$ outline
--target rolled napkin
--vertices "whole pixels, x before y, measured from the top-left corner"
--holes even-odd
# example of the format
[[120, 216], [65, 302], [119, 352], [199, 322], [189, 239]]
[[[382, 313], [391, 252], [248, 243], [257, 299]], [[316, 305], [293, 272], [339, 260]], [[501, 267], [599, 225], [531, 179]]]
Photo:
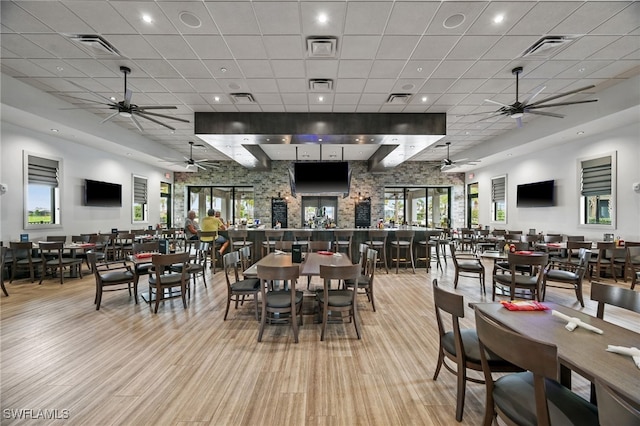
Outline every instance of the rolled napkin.
[[334, 253], [333, 256], [340, 257], [343, 255], [340, 253]]
[[591, 331], [599, 334], [603, 334], [602, 330], [589, 324], [584, 322], [576, 317], [570, 317], [555, 310], [552, 310], [552, 315], [560, 318], [568, 322], [565, 328], [570, 331], [572, 331], [577, 327], [581, 327]]
[[636, 365], [640, 370], [640, 349], [633, 347], [629, 348], [621, 346], [608, 345], [606, 350], [615, 353], [624, 355], [631, 356]]
[[274, 254], [276, 255], [280, 255], [287, 254], [286, 252], [279, 250], [274, 250]]

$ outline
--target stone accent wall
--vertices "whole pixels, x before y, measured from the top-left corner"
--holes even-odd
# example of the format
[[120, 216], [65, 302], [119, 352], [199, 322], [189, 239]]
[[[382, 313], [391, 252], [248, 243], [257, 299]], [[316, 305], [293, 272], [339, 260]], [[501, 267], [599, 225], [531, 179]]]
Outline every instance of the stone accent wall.
[[[465, 193], [464, 174], [460, 173], [452, 174], [442, 173], [439, 168], [439, 163], [429, 162], [406, 162], [389, 171], [372, 173], [367, 171], [367, 162], [349, 162], [352, 170], [351, 191], [348, 198], [338, 197], [338, 226], [342, 228], [354, 228], [355, 203], [358, 193], [371, 198], [372, 212], [372, 222], [383, 216], [384, 210], [383, 199], [385, 186], [452, 186], [452, 227], [465, 227]], [[174, 173], [174, 225], [182, 226], [187, 212], [186, 199], [186, 186], [191, 185], [234, 186], [253, 186], [255, 195], [254, 208], [254, 215], [269, 226], [271, 222], [271, 198], [279, 195], [288, 197], [288, 227], [301, 227], [301, 197], [299, 193], [296, 199], [291, 196], [288, 169], [291, 162], [273, 161], [271, 171], [251, 171], [232, 161], [223, 161], [217, 169], [201, 170], [195, 173]]]

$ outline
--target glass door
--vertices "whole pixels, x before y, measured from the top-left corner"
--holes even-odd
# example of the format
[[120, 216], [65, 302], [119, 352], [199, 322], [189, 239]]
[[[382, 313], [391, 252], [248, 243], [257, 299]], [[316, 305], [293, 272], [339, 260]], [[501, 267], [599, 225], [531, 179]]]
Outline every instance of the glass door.
[[160, 195], [160, 223], [164, 228], [168, 228], [172, 227], [172, 217], [171, 213], [172, 209], [171, 201], [172, 199], [171, 188], [171, 184], [163, 182], [161, 182]]
[[477, 228], [479, 225], [479, 211], [478, 188], [478, 183], [472, 183], [467, 186], [468, 192], [468, 200], [467, 207], [468, 205], [467, 224], [467, 228]]
[[334, 224], [337, 226], [337, 211], [338, 197], [330, 197], [302, 196], [302, 215], [301, 219], [303, 227], [314, 228], [324, 228]]

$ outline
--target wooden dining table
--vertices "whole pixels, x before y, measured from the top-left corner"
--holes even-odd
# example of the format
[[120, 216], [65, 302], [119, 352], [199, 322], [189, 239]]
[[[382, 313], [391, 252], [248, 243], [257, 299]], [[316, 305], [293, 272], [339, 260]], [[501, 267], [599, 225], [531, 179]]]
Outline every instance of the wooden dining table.
[[[333, 254], [324, 254], [315, 252], [304, 253], [304, 258], [302, 263], [300, 263], [300, 276], [320, 276], [320, 265], [339, 266], [348, 266], [352, 264], [350, 257], [343, 253]], [[244, 277], [257, 277], [257, 265], [261, 265], [275, 267], [285, 267], [294, 265], [291, 253], [285, 252], [272, 252], [258, 261], [243, 272]]]
[[[632, 357], [605, 351], [608, 345], [640, 348], [640, 333], [619, 326], [570, 308], [550, 302], [543, 302], [550, 309], [545, 311], [510, 311], [498, 303], [474, 303], [470, 305], [503, 326], [519, 334], [556, 345], [560, 367], [560, 382], [570, 388], [572, 371], [591, 381], [598, 378], [612, 384], [625, 398], [636, 404], [640, 404], [640, 370], [634, 363]], [[552, 314], [552, 310], [577, 318], [602, 330], [604, 334], [598, 334], [580, 327], [571, 332], [565, 328], [566, 322]]]

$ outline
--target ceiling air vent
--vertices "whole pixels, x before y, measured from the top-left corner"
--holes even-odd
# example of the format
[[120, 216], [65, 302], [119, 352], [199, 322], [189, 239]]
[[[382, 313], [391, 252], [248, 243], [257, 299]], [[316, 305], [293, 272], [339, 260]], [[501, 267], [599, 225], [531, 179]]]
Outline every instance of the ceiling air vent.
[[557, 53], [579, 37], [578, 35], [566, 35], [562, 36], [545, 36], [541, 38], [523, 52], [521, 57], [532, 58], [547, 58]]
[[93, 34], [65, 34], [65, 36], [76, 43], [80, 44], [88, 53], [95, 57], [121, 56], [120, 52], [109, 42], [101, 36]]
[[333, 80], [329, 79], [309, 79], [309, 89], [313, 92], [329, 92], [333, 90]]
[[402, 105], [404, 105], [408, 103], [412, 95], [407, 93], [396, 93], [394, 94], [390, 94], [386, 102], [389, 104]]
[[308, 57], [313, 58], [331, 58], [336, 56], [337, 46], [337, 38], [333, 37], [308, 37], [307, 40], [307, 53]]
[[255, 100], [252, 94], [248, 93], [231, 93], [230, 95], [234, 102], [234, 103], [239, 104], [254, 104]]

